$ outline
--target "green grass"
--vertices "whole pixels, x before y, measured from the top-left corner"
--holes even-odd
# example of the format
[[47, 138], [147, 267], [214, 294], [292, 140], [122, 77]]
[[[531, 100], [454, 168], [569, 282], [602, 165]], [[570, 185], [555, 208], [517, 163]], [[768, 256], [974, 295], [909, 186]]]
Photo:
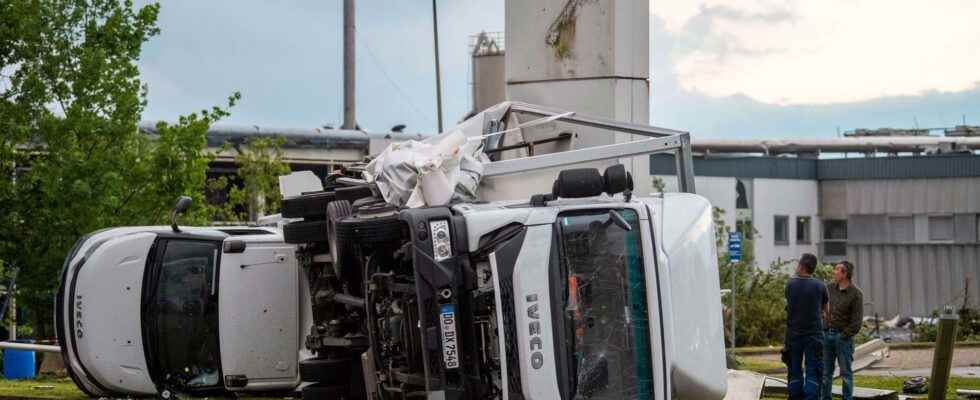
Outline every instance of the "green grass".
[[87, 398], [74, 384], [69, 378], [63, 378], [41, 377], [41, 378], [30, 380], [12, 380], [0, 379], [0, 398], [60, 399], [85, 399]]
[[[908, 378], [904, 377], [872, 376], [855, 375], [854, 379], [855, 386], [878, 389], [891, 390], [901, 393], [902, 383]], [[956, 399], [955, 393], [957, 389], [980, 389], [980, 378], [968, 378], [952, 377], [950, 381], [945, 398], [952, 400]], [[767, 396], [762, 399], [786, 399], [786, 397], [772, 396]], [[840, 385], [839, 377], [833, 384]], [[785, 379], [785, 376], [779, 378]]]
[[752, 371], [769, 374], [776, 372], [785, 370], [785, 365], [778, 361], [772, 361], [750, 357], [740, 357], [739, 359], [740, 365], [735, 369]]
[[[58, 399], [79, 400], [88, 399], [74, 384], [69, 378], [40, 377], [32, 380], [12, 380], [0, 379], [0, 400], [23, 399]], [[281, 398], [263, 397], [253, 397], [243, 396], [239, 398], [246, 398], [250, 400], [272, 400]]]

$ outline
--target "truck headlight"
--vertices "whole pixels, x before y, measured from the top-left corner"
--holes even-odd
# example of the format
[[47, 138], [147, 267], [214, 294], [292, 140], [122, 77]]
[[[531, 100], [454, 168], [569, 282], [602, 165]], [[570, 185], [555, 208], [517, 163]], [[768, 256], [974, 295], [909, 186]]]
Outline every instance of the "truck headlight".
[[450, 258], [452, 254], [452, 245], [448, 220], [435, 220], [430, 222], [430, 231], [432, 239], [433, 254], [436, 261], [441, 261]]

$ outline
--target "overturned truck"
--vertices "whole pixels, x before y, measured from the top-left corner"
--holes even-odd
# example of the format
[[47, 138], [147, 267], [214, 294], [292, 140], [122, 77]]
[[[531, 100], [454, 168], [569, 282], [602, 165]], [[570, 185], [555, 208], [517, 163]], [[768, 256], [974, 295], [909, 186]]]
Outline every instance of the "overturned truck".
[[[66, 260], [57, 301], [57, 327], [69, 375], [90, 396], [158, 395], [167, 397], [235, 392], [302, 391], [303, 398], [386, 399], [424, 398], [573, 399], [721, 399], [725, 393], [725, 362], [715, 243], [709, 202], [693, 193], [688, 134], [583, 116], [520, 103], [505, 103], [475, 117], [459, 129], [469, 143], [450, 148], [474, 150], [475, 157], [453, 165], [438, 182], [455, 193], [437, 193], [440, 186], [421, 182], [433, 165], [401, 161], [369, 170], [369, 181], [339, 177], [325, 187], [298, 176], [284, 178], [283, 224], [276, 227], [125, 227], [98, 231], [81, 239]], [[647, 197], [633, 196], [632, 176], [622, 167], [558, 169], [577, 164], [662, 152], [677, 152], [680, 192]], [[574, 149], [575, 128], [649, 136], [635, 142]], [[465, 198], [477, 191], [463, 185], [496, 180], [497, 202]], [[510, 185], [532, 175], [552, 173], [549, 187]], [[523, 132], [529, 125], [551, 124], [556, 136], [540, 138]], [[540, 154], [550, 144], [560, 151]]]

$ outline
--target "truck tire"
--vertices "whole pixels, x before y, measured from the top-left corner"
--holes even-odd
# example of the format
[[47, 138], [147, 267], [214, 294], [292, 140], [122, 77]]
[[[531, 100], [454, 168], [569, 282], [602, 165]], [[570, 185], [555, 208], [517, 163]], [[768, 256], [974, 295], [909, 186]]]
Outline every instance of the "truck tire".
[[336, 199], [334, 191], [324, 191], [305, 194], [292, 198], [282, 200], [282, 216], [286, 218], [313, 218], [322, 219], [325, 217], [328, 204]]
[[336, 238], [336, 226], [337, 222], [351, 215], [352, 209], [350, 202], [345, 200], [339, 200], [328, 203], [327, 210], [327, 219], [328, 229], [331, 234], [328, 241], [330, 253], [334, 258], [333, 266], [335, 275], [339, 276], [347, 258], [351, 253], [349, 248], [344, 241], [345, 246], [339, 245], [343, 243]]
[[302, 388], [302, 400], [331, 400], [350, 399], [349, 394], [348, 386], [330, 386], [318, 384], [315, 384]]
[[299, 370], [301, 380], [307, 382], [314, 382], [325, 385], [346, 385], [350, 380], [350, 375], [352, 372], [352, 362], [348, 359], [327, 358], [325, 359], [313, 359], [303, 360], [299, 362]]
[[323, 220], [315, 220], [311, 221], [299, 221], [290, 223], [283, 226], [284, 241], [288, 243], [299, 244], [306, 243], [327, 242], [329, 237], [327, 221]]
[[343, 246], [345, 242], [351, 245], [359, 243], [384, 243], [401, 240], [404, 224], [395, 214], [386, 216], [367, 218], [349, 217], [339, 221], [336, 226], [336, 236], [338, 240], [338, 245]]

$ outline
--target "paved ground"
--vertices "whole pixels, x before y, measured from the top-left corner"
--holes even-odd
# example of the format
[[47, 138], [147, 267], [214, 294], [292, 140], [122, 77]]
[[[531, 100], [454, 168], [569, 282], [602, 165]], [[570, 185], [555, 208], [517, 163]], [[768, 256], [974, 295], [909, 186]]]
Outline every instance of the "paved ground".
[[[896, 350], [892, 349], [887, 358], [864, 370], [858, 372], [859, 374], [876, 375], [911, 376], [929, 376], [933, 355], [932, 349], [906, 349]], [[954, 353], [952, 374], [956, 376], [969, 377], [980, 377], [980, 347], [967, 347], [965, 348], [957, 348]]]
[[[906, 377], [923, 376], [928, 378], [931, 374], [931, 369], [927, 368], [915, 369], [895, 369], [869, 368], [858, 372], [859, 375], [880, 376], [893, 376]], [[952, 376], [971, 378], [980, 378], [980, 367], [954, 367], [951, 371]]]
[[[888, 358], [877, 363], [871, 367], [858, 372], [858, 374], [885, 376], [891, 375], [898, 376], [928, 376], [932, 362], [933, 353], [932, 349], [891, 349]], [[952, 374], [956, 376], [980, 378], [980, 347], [964, 347], [955, 349]], [[752, 356], [753, 360], [768, 362], [779, 363], [780, 359], [779, 354], [765, 354]]]

